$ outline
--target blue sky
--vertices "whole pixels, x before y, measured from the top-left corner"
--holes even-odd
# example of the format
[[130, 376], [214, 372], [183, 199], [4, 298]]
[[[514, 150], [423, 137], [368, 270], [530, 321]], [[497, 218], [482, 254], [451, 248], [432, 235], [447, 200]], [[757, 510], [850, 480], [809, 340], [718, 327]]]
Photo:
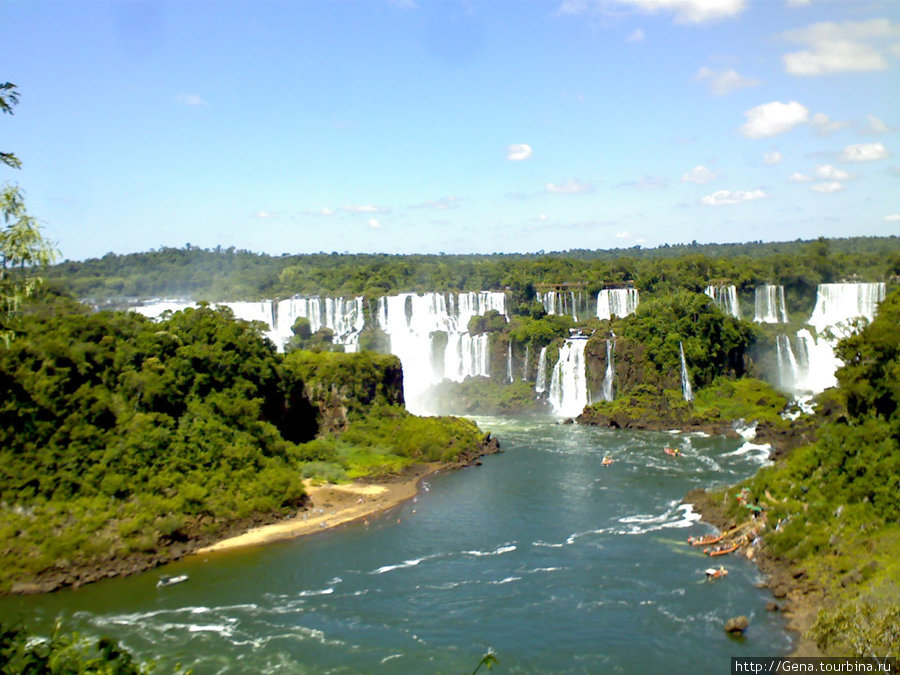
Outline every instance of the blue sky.
[[0, 5], [0, 29], [5, 55], [0, 80], [17, 84], [21, 99], [14, 116], [0, 117], [0, 149], [18, 154], [23, 170], [0, 169], [0, 180], [16, 182], [25, 190], [29, 208], [66, 259], [76, 259], [169, 246], [235, 247], [276, 254], [313, 252], [478, 253], [645, 246], [689, 242], [719, 242], [900, 234], [900, 5], [896, 0], [705, 0], [405, 1], [105, 2], [7, 1]]

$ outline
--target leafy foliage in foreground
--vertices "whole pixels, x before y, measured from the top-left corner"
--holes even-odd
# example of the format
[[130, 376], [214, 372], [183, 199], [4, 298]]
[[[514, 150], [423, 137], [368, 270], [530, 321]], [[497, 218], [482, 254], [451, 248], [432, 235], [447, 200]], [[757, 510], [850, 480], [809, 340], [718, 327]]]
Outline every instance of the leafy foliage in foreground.
[[[373, 354], [293, 353], [285, 360], [260, 334], [260, 326], [234, 320], [229, 310], [204, 307], [177, 312], [158, 324], [131, 313], [58, 313], [25, 317], [20, 334], [0, 355], [0, 591], [9, 590], [13, 582], [96, 567], [96, 563], [183, 550], [192, 541], [216, 536], [234, 522], [291, 511], [304, 501], [303, 477], [342, 478], [397, 471], [415, 461], [446, 461], [480, 446], [481, 434], [473, 424], [449, 418], [418, 419], [402, 410], [399, 363], [395, 357]], [[321, 422], [338, 410], [344, 422], [329, 427]]]
[[900, 291], [895, 291], [883, 301], [873, 322], [856, 335], [841, 342], [836, 350], [845, 365], [837, 371], [838, 399], [843, 401], [844, 410], [819, 426], [817, 443], [801, 448], [774, 467], [762, 470], [746, 484], [754, 500], [767, 505], [769, 522], [780, 526], [765, 536], [767, 544], [775, 554], [804, 565], [829, 594], [831, 607], [821, 612], [812, 632], [822, 646], [838, 653], [862, 656], [897, 654], [900, 648], [897, 632], [881, 630], [897, 614], [900, 603], [900, 457], [900, 385]]
[[76, 634], [63, 634], [58, 623], [50, 639], [36, 639], [28, 636], [22, 628], [15, 626], [7, 628], [0, 624], [0, 675], [38, 674], [71, 675], [86, 673], [101, 675], [143, 675], [152, 671], [152, 665], [136, 662], [132, 655], [111, 638], [100, 638], [96, 642], [82, 639]]

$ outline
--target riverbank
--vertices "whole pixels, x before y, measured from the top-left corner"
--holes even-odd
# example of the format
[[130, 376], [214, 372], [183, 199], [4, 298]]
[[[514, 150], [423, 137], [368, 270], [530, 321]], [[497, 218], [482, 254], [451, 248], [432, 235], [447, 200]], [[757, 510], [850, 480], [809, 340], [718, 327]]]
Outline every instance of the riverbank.
[[310, 480], [304, 481], [308, 500], [304, 508], [293, 517], [282, 521], [252, 528], [240, 534], [224, 539], [195, 551], [194, 556], [245, 547], [263, 545], [324, 531], [353, 522], [364, 521], [381, 516], [387, 511], [415, 497], [423, 480], [444, 468], [442, 464], [414, 465], [401, 475], [391, 476], [374, 481], [357, 482], [345, 484], [318, 484]]
[[[765, 529], [761, 529], [762, 545], [740, 548], [735, 555], [743, 555], [755, 563], [766, 578], [765, 586], [772, 590], [773, 600], [766, 606], [769, 610], [782, 612], [787, 621], [786, 628], [797, 635], [791, 655], [814, 657], [824, 656], [814, 641], [806, 636], [823, 604], [824, 598], [822, 590], [808, 578], [806, 570], [793, 564], [788, 560], [777, 558], [769, 553], [764, 544]], [[727, 514], [727, 509], [721, 498], [702, 489], [689, 491], [682, 503], [690, 504], [703, 521], [723, 531], [729, 530], [740, 524]]]

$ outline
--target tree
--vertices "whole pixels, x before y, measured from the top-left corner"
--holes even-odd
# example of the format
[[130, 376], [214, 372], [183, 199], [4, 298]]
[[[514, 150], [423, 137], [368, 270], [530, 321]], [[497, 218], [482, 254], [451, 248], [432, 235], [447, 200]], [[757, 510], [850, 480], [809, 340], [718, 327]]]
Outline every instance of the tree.
[[[8, 345], [14, 334], [9, 325], [10, 319], [16, 315], [23, 300], [33, 296], [43, 280], [35, 271], [51, 263], [57, 255], [55, 248], [41, 233], [40, 225], [26, 210], [22, 191], [16, 184], [4, 183], [0, 192], [0, 216], [2, 220], [0, 232], [0, 338]], [[14, 84], [7, 82], [0, 85], [0, 112], [13, 115], [13, 108], [18, 102], [18, 91]], [[21, 167], [21, 161], [12, 153], [1, 152], [0, 163], [16, 169]]]

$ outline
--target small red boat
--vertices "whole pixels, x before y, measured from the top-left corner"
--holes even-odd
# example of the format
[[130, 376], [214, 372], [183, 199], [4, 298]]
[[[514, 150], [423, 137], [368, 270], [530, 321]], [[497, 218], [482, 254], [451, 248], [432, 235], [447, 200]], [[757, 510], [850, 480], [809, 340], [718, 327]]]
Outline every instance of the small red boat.
[[688, 543], [693, 546], [707, 546], [716, 544], [722, 540], [726, 535], [723, 533], [719, 535], [710, 535], [703, 537], [696, 538], [690, 537], [688, 539]]
[[608, 456], [604, 456], [602, 463], [601, 461], [602, 466], [608, 466], [612, 464], [613, 463], [613, 459]]
[[678, 456], [681, 454], [680, 450], [679, 450], [675, 448], [667, 447], [663, 449], [665, 453], [671, 456]]
[[729, 554], [733, 552], [738, 549], [740, 543], [735, 543], [730, 547], [726, 548], [718, 547], [706, 551], [709, 556], [719, 556]]
[[717, 569], [713, 568], [709, 568], [705, 570], [707, 580], [710, 580], [726, 576], [729, 572], [721, 566]]

